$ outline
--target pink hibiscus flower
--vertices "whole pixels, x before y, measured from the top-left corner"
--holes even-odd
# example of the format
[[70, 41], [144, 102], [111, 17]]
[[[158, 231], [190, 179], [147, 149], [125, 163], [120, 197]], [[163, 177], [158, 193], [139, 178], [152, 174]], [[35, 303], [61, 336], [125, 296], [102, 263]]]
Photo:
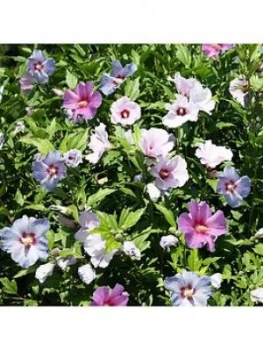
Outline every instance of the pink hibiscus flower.
[[93, 293], [93, 301], [90, 306], [127, 306], [128, 301], [129, 299], [129, 295], [128, 293], [124, 291], [124, 287], [120, 284], [116, 284], [114, 288], [112, 289], [106, 286], [100, 287]]
[[200, 202], [199, 204], [196, 200], [191, 200], [188, 206], [190, 214], [186, 213], [181, 214], [178, 220], [178, 227], [180, 231], [184, 233], [187, 245], [191, 248], [201, 248], [207, 244], [208, 246], [208, 250], [212, 252], [215, 250], [215, 241], [218, 236], [225, 234], [227, 235], [226, 220], [222, 211], [220, 210], [216, 211], [212, 216], [211, 210], [209, 206], [206, 202]]
[[206, 56], [211, 57], [217, 58], [218, 57], [220, 52], [224, 52], [229, 50], [234, 46], [231, 44], [203, 44], [202, 46], [202, 50]]
[[93, 119], [99, 106], [101, 105], [102, 101], [102, 97], [100, 93], [93, 91], [93, 83], [89, 82], [85, 83], [81, 82], [77, 86], [74, 91], [70, 90], [67, 90], [64, 95], [63, 108], [70, 109], [73, 113], [71, 117], [73, 122], [82, 122], [85, 120]]

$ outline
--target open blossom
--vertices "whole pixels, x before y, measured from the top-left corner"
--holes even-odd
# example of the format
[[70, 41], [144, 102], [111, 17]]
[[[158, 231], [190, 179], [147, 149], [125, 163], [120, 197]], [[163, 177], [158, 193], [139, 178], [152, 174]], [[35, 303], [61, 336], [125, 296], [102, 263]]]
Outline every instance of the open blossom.
[[103, 154], [107, 151], [112, 147], [108, 139], [108, 134], [106, 130], [106, 125], [100, 122], [99, 126], [95, 127], [95, 132], [91, 137], [91, 138], [90, 142], [88, 146], [94, 152], [85, 157], [90, 163], [95, 164], [99, 161]]
[[95, 268], [99, 267], [104, 268], [106, 268], [109, 264], [116, 252], [117, 251], [111, 251], [113, 252], [106, 253], [106, 240], [102, 238], [101, 238], [100, 234], [89, 234], [85, 240], [84, 247], [85, 252], [91, 257], [91, 262]]
[[81, 227], [75, 234], [75, 239], [83, 243], [84, 243], [91, 230], [92, 230], [100, 225], [100, 221], [96, 214], [95, 214], [91, 211], [84, 211], [80, 214], [79, 221]]
[[211, 276], [210, 277], [211, 283], [214, 288], [219, 289], [221, 287], [222, 279], [222, 274], [218, 273], [216, 273]]
[[117, 124], [119, 123], [123, 126], [135, 124], [134, 123], [140, 118], [141, 114], [141, 110], [139, 105], [128, 98], [128, 97], [124, 96], [126, 97], [122, 97], [112, 104], [110, 109], [111, 113], [111, 120], [113, 124]]
[[141, 151], [148, 157], [155, 158], [161, 156], [165, 156], [171, 151], [174, 146], [174, 139], [173, 135], [167, 133], [165, 130], [157, 128], [151, 128], [148, 130], [143, 129], [141, 134], [140, 147]]
[[51, 191], [57, 186], [58, 182], [66, 176], [66, 170], [65, 161], [63, 157], [61, 156], [59, 151], [55, 150], [49, 152], [43, 159], [37, 160], [33, 162], [32, 169], [36, 180], [39, 181], [42, 187], [43, 188], [49, 191]]
[[232, 151], [222, 146], [217, 146], [213, 144], [211, 140], [208, 140], [204, 142], [206, 143], [200, 143], [197, 145], [198, 147], [195, 153], [195, 155], [199, 158], [200, 158], [201, 163], [207, 166], [207, 167], [214, 168], [221, 163], [227, 160], [231, 162], [233, 155]]
[[176, 86], [176, 88], [179, 94], [187, 97], [188, 99], [190, 96], [190, 92], [196, 83], [197, 81], [197, 79], [193, 78], [188, 78], [188, 79], [181, 76], [180, 73], [176, 73], [174, 76], [174, 78], [170, 78], [170, 80], [174, 82]]
[[178, 223], [178, 227], [180, 231], [184, 233], [185, 238], [187, 245], [191, 248], [201, 248], [205, 245], [208, 245], [208, 250], [212, 252], [215, 250], [215, 241], [218, 236], [222, 235], [227, 234], [226, 220], [222, 211], [220, 210], [216, 211], [213, 215], [209, 206], [206, 202], [199, 202], [192, 200], [188, 203], [189, 213], [184, 213], [179, 216]]
[[174, 158], [168, 159], [160, 157], [157, 164], [152, 168], [151, 172], [155, 179], [155, 183], [158, 188], [162, 190], [166, 190], [172, 188], [182, 187], [186, 182], [189, 178], [189, 174], [188, 174], [186, 161], [180, 156], [175, 156]]
[[47, 278], [47, 277], [52, 275], [54, 270], [55, 264], [51, 263], [47, 263], [47, 264], [42, 265], [38, 267], [35, 274], [35, 278], [38, 279], [41, 284], [45, 282]]
[[212, 94], [210, 89], [208, 88], [204, 88], [201, 83], [197, 81], [192, 89], [191, 88], [189, 101], [195, 105], [200, 110], [205, 112], [211, 115], [211, 111], [215, 108], [215, 102], [212, 98]]
[[82, 157], [82, 152], [80, 150], [74, 149], [72, 149], [70, 150], [64, 154], [64, 156], [65, 162], [68, 167], [72, 167], [74, 168], [78, 166], [79, 164], [83, 162]]
[[45, 261], [48, 257], [48, 241], [46, 237], [46, 234], [50, 227], [49, 221], [46, 219], [36, 219], [25, 215], [20, 219], [16, 220], [10, 228], [6, 227], [0, 230], [0, 235], [2, 242], [1, 249], [11, 254], [11, 258], [23, 268], [27, 268], [35, 264], [38, 259]]
[[93, 300], [91, 304], [89, 305], [94, 306], [127, 306], [127, 305], [129, 298], [129, 294], [125, 291], [123, 286], [119, 284], [116, 284], [114, 288], [112, 290], [111, 288], [106, 286], [102, 287], [99, 287], [93, 294]]
[[200, 82], [196, 78], [191, 78], [187, 79], [183, 77], [181, 77], [180, 73], [176, 73], [173, 80], [171, 79], [175, 84], [178, 92], [180, 95], [185, 96], [188, 100], [189, 104], [189, 108], [192, 112], [195, 107], [198, 111], [200, 110], [210, 114], [213, 109], [214, 109], [215, 105], [215, 101], [212, 100], [212, 94], [210, 88], [204, 88]]
[[84, 283], [88, 285], [94, 280], [96, 276], [95, 272], [92, 268], [90, 264], [86, 264], [78, 268], [78, 273], [80, 278]]
[[121, 249], [122, 253], [123, 252], [127, 255], [131, 257], [135, 257], [138, 260], [140, 260], [141, 256], [141, 254], [140, 250], [136, 247], [134, 243], [130, 241], [125, 241], [122, 246]]
[[239, 207], [242, 203], [244, 197], [245, 198], [250, 194], [251, 181], [248, 176], [244, 176], [240, 177], [236, 171], [234, 167], [225, 167], [223, 172], [219, 177], [217, 188], [217, 193], [224, 195], [225, 198], [228, 204], [233, 208]]
[[123, 82], [137, 70], [137, 66], [133, 63], [127, 64], [124, 68], [122, 65], [118, 60], [116, 60], [112, 62], [112, 70], [110, 74], [106, 73], [103, 74], [103, 77], [100, 85], [100, 89], [105, 95], [109, 95], [113, 93]]
[[263, 288], [258, 288], [250, 292], [250, 297], [253, 302], [258, 303], [262, 303], [263, 305]]
[[88, 120], [93, 119], [96, 113], [102, 102], [102, 97], [100, 93], [93, 91], [94, 86], [92, 82], [83, 83], [85, 82], [80, 82], [74, 90], [70, 90], [70, 89], [65, 92], [64, 97], [63, 108], [70, 110], [73, 112], [71, 119], [75, 123], [79, 122], [83, 122], [84, 120]]
[[234, 99], [238, 101], [244, 108], [245, 104], [245, 99], [248, 93], [249, 89], [249, 83], [245, 77], [243, 76], [241, 76], [241, 77], [233, 79], [230, 83], [229, 90], [230, 93]]
[[25, 94], [27, 94], [33, 89], [34, 85], [36, 82], [35, 78], [29, 73], [27, 73], [29, 72], [25, 73], [23, 77], [21, 77], [20, 82], [19, 80], [20, 84], [21, 92]]
[[55, 60], [52, 58], [46, 58], [41, 50], [40, 50], [35, 49], [29, 58], [28, 61], [28, 73], [30, 73], [35, 79], [38, 83], [43, 84], [47, 83], [50, 75], [52, 75], [55, 69]]
[[206, 56], [215, 58], [219, 58], [218, 57], [221, 52], [225, 52], [231, 49], [234, 46], [231, 44], [202, 44], [202, 50]]
[[177, 95], [177, 98], [173, 104], [166, 104], [166, 109], [168, 110], [168, 114], [165, 115], [162, 120], [163, 124], [168, 127], [173, 128], [178, 127], [182, 125], [188, 121], [197, 121], [198, 119], [198, 114], [199, 110], [197, 106], [191, 102], [188, 101], [188, 98], [182, 95]]
[[182, 273], [179, 273], [172, 277], [165, 278], [164, 284], [165, 288], [171, 292], [171, 301], [173, 306], [206, 306], [209, 298], [212, 294], [211, 282], [209, 276], [203, 276], [199, 277], [195, 272], [189, 272], [183, 269]]
[[177, 237], [176, 237], [173, 235], [165, 235], [167, 236], [162, 236], [160, 242], [160, 246], [164, 249], [165, 249], [169, 252], [171, 247], [175, 247], [177, 245], [178, 241]]

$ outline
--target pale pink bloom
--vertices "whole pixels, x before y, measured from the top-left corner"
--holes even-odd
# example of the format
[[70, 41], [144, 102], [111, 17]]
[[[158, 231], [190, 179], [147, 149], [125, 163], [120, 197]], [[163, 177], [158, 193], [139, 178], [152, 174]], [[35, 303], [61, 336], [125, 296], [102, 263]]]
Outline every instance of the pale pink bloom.
[[155, 183], [158, 188], [162, 190], [167, 190], [165, 189], [173, 188], [182, 187], [186, 182], [189, 178], [189, 174], [188, 174], [186, 161], [180, 156], [175, 156], [174, 158], [168, 159], [161, 157], [156, 165], [152, 169], [151, 174], [156, 178]]
[[148, 157], [155, 158], [161, 156], [165, 156], [171, 151], [174, 146], [174, 137], [172, 134], [168, 134], [165, 130], [157, 128], [151, 128], [148, 130], [143, 129], [141, 134], [140, 147], [140, 148], [144, 154]]
[[231, 81], [230, 84], [229, 91], [233, 98], [239, 102], [244, 108], [245, 104], [245, 97], [248, 93], [249, 85], [249, 83], [244, 76], [239, 77], [241, 78], [236, 78]]
[[189, 98], [190, 96], [190, 92], [194, 86], [197, 81], [195, 78], [189, 78], [187, 79], [181, 76], [180, 73], [176, 73], [173, 78], [168, 79], [172, 81], [175, 83], [176, 87], [177, 90], [179, 94], [185, 96]]
[[196, 81], [193, 87], [190, 91], [189, 102], [190, 102], [195, 105], [196, 105], [196, 108], [209, 114], [211, 114], [211, 112], [215, 107], [215, 102], [212, 98], [212, 94], [210, 89], [208, 88], [204, 88], [200, 82]]
[[195, 155], [199, 158], [201, 163], [207, 166], [207, 167], [214, 168], [221, 163], [227, 160], [227, 161], [231, 161], [233, 156], [233, 155], [232, 151], [222, 146], [217, 146], [213, 144], [211, 140], [208, 140], [204, 142], [206, 143], [200, 143], [197, 145], [198, 147], [195, 153]]
[[108, 134], [106, 130], [106, 126], [102, 123], [100, 123], [100, 125], [96, 127], [95, 128], [95, 132], [91, 137], [91, 138], [90, 142], [88, 146], [94, 152], [85, 157], [90, 163], [95, 164], [99, 161], [103, 154], [111, 148], [111, 145], [108, 139]]
[[81, 227], [75, 234], [75, 239], [79, 241], [80, 242], [84, 243], [90, 232], [92, 230], [100, 225], [100, 221], [97, 215], [95, 214], [91, 211], [84, 211], [80, 214], [79, 221]]
[[95, 268], [99, 267], [104, 268], [106, 268], [109, 264], [115, 254], [117, 250], [112, 251], [107, 253], [106, 250], [106, 240], [102, 238], [100, 234], [90, 234], [86, 239], [84, 245], [84, 249], [87, 254], [91, 257], [91, 262]]
[[231, 44], [203, 44], [202, 46], [202, 50], [206, 56], [216, 58], [218, 58], [220, 52], [224, 52], [229, 50], [234, 46]]
[[218, 236], [222, 235], [227, 234], [226, 220], [223, 213], [221, 210], [217, 210], [213, 215], [209, 206], [206, 202], [199, 202], [192, 200], [188, 203], [189, 213], [184, 213], [179, 216], [178, 223], [178, 229], [184, 233], [185, 238], [187, 245], [191, 248], [201, 248], [205, 245], [208, 245], [208, 250], [212, 252], [215, 250], [215, 241]]
[[111, 120], [113, 124], [117, 124], [119, 123], [123, 126], [135, 124], [134, 123], [140, 118], [141, 114], [141, 110], [139, 105], [131, 100], [129, 98], [125, 96], [126, 97], [122, 97], [112, 104], [111, 109], [110, 107], [111, 115]]
[[198, 114], [199, 110], [197, 106], [191, 102], [188, 101], [188, 98], [182, 95], [177, 95], [177, 99], [175, 100], [173, 104], [166, 104], [166, 109], [170, 112], [163, 117], [162, 121], [164, 125], [171, 128], [175, 128], [180, 126], [188, 121], [197, 121], [198, 117]]

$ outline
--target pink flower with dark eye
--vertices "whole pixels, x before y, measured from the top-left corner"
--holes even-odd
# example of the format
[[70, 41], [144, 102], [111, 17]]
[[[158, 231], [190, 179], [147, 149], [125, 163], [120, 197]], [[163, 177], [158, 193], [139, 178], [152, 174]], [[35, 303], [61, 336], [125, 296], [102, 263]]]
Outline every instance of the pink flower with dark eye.
[[152, 174], [155, 178], [155, 182], [156, 186], [160, 189], [165, 190], [172, 188], [182, 187], [186, 182], [189, 178], [186, 161], [180, 156], [175, 156], [174, 158], [168, 159], [164, 158], [160, 158], [158, 162], [152, 169]]
[[142, 130], [141, 138], [140, 143], [140, 148], [142, 151], [147, 157], [154, 158], [161, 156], [165, 156], [171, 151], [174, 146], [174, 137], [172, 134], [168, 134], [165, 130], [157, 128], [151, 128], [148, 130]]
[[111, 120], [113, 124], [115, 124], [119, 123], [123, 126], [130, 125], [134, 124], [140, 117], [141, 115], [141, 111], [140, 106], [136, 103], [132, 101], [127, 97], [125, 96], [126, 97], [122, 97], [112, 104], [111, 109]]
[[168, 127], [173, 128], [179, 127], [188, 121], [196, 121], [198, 120], [198, 116], [199, 108], [193, 103], [188, 101], [187, 97], [186, 97], [182, 95], [177, 95], [177, 99], [175, 100], [173, 104], [166, 104], [166, 109], [168, 110], [168, 114], [165, 115], [162, 120], [163, 124]]
[[184, 233], [185, 238], [187, 245], [191, 248], [201, 248], [206, 245], [208, 245], [208, 250], [212, 252], [215, 250], [215, 241], [218, 236], [222, 235], [227, 234], [226, 220], [224, 214], [221, 210], [216, 211], [212, 216], [211, 210], [209, 206], [206, 202], [199, 202], [192, 200], [188, 205], [189, 213], [185, 213], [181, 214], [178, 220], [178, 227], [180, 231]]
[[127, 306], [127, 305], [129, 298], [129, 294], [125, 291], [123, 286], [119, 284], [116, 284], [114, 288], [112, 290], [111, 288], [106, 286], [100, 287], [93, 293], [93, 301], [90, 306]]
[[229, 50], [234, 46], [231, 44], [203, 44], [202, 46], [202, 50], [206, 56], [215, 58], [219, 58], [218, 57], [221, 52], [224, 52]]
[[65, 92], [64, 97], [63, 108], [73, 111], [71, 118], [73, 122], [83, 122], [84, 120], [88, 120], [93, 119], [95, 115], [97, 110], [102, 102], [102, 97], [100, 93], [93, 91], [93, 83], [89, 82], [85, 83], [81, 82], [77, 86], [74, 91], [68, 90]]
[[170, 78], [169, 80], [173, 81], [179, 94], [185, 96], [189, 98], [190, 96], [190, 92], [193, 88], [197, 81], [195, 78], [185, 78], [180, 75], [180, 73], [176, 73], [174, 76], [174, 78]]

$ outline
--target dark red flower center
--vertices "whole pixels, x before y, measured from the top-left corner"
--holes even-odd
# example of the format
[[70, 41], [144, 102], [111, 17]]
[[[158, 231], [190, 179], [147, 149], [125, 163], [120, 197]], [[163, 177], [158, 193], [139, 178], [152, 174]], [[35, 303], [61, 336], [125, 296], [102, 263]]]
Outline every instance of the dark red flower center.
[[113, 79], [113, 82], [115, 86], [118, 86], [123, 82], [124, 78], [118, 77], [117, 77]]
[[177, 115], [181, 116], [185, 116], [186, 114], [186, 109], [182, 107], [181, 107], [177, 109]]
[[225, 184], [225, 189], [228, 193], [229, 192], [233, 193], [237, 186], [236, 185], [233, 181], [229, 181], [231, 182]]
[[184, 298], [191, 299], [194, 294], [195, 290], [194, 289], [191, 285], [186, 286], [188, 287], [182, 288], [181, 289], [181, 296]]
[[195, 229], [198, 233], [203, 234], [205, 234], [207, 232], [208, 228], [208, 227], [202, 224], [197, 224], [196, 226], [195, 224]]
[[27, 248], [29, 248], [33, 245], [36, 244], [36, 240], [35, 235], [34, 233], [27, 233], [23, 232], [22, 235], [21, 239], [20, 240], [23, 245]]
[[35, 70], [40, 71], [43, 69], [43, 66], [41, 62], [38, 62], [34, 64], [34, 68]]
[[164, 168], [160, 170], [159, 175], [162, 180], [164, 180], [168, 178], [169, 176], [169, 170], [165, 168]]
[[47, 170], [47, 171], [50, 176], [54, 176], [57, 175], [58, 171], [58, 167], [54, 165], [50, 165], [48, 169]]
[[122, 119], [128, 119], [130, 114], [129, 110], [125, 109], [123, 110], [122, 110], [120, 114]]

